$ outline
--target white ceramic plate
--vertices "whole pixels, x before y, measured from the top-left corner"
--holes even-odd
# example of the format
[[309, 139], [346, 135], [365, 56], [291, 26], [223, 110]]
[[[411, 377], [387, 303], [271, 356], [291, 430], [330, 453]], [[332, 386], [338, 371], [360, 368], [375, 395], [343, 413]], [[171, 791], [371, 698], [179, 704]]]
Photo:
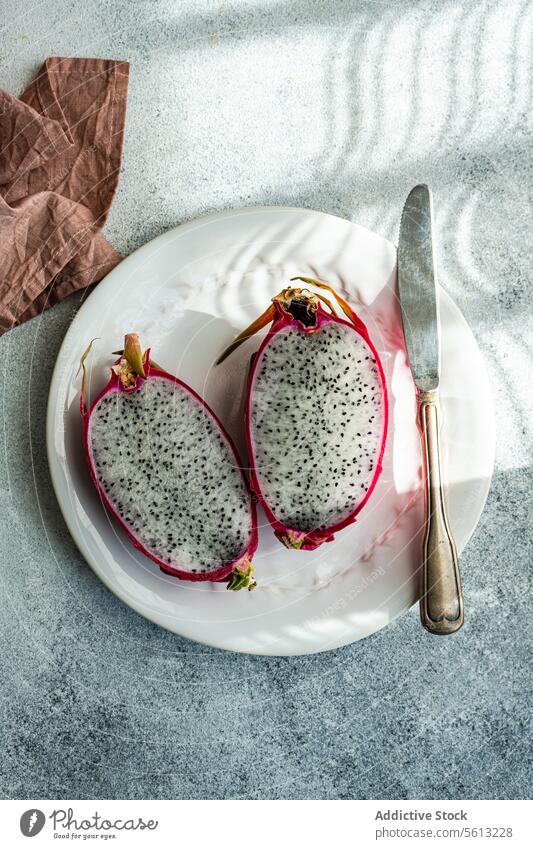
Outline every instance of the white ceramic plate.
[[[48, 453], [53, 482], [64, 517], [81, 552], [104, 583], [129, 606], [156, 623], [189, 638], [228, 650], [279, 655], [311, 653], [340, 646], [378, 631], [418, 599], [415, 576], [423, 517], [419, 437], [415, 422], [415, 394], [405, 355], [396, 290], [394, 246], [374, 233], [333, 216], [307, 210], [272, 207], [232, 211], [201, 219], [168, 231], [127, 258], [100, 283], [77, 314], [60, 350], [50, 389], [47, 428]], [[288, 551], [281, 546], [260, 513], [260, 545], [254, 561], [259, 585], [253, 592], [227, 593], [224, 585], [183, 583], [161, 573], [155, 564], [137, 552], [105, 512], [90, 481], [83, 456], [79, 404], [80, 379], [77, 373], [80, 356], [90, 339], [97, 337], [88, 367], [90, 398], [107, 382], [112, 351], [121, 347], [124, 332], [137, 331], [158, 362], [191, 384], [217, 412], [243, 451], [242, 415], [243, 383], [250, 354], [259, 344], [259, 337], [250, 340], [220, 367], [212, 368], [217, 355], [236, 333], [263, 311], [271, 298], [297, 273], [325, 279], [347, 296], [366, 323], [382, 359], [388, 383], [391, 408], [389, 436], [381, 479], [358, 521], [314, 552]], [[464, 548], [478, 521], [487, 496], [494, 460], [494, 418], [485, 368], [473, 335], [453, 301], [441, 289], [443, 431], [450, 520], [459, 550]]]

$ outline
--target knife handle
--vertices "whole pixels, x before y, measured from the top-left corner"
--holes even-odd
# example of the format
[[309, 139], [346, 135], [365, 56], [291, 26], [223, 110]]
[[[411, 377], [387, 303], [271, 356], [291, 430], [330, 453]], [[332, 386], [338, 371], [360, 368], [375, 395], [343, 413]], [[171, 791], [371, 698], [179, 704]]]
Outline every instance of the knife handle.
[[444, 493], [442, 483], [439, 433], [440, 427], [440, 412], [438, 390], [419, 393], [420, 417], [424, 447], [426, 491], [426, 524], [422, 551], [420, 613], [422, 624], [431, 633], [442, 635], [454, 633], [460, 629], [464, 620], [464, 609], [457, 553], [448, 523]]

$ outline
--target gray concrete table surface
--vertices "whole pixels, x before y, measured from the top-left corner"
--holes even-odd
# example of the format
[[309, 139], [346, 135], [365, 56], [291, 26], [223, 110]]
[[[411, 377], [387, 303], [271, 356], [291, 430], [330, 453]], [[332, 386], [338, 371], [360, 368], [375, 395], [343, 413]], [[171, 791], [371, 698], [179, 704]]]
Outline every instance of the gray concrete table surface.
[[461, 561], [467, 614], [464, 629], [453, 638], [434, 638], [421, 631], [416, 608], [370, 639], [324, 655], [287, 659], [240, 656], [206, 648], [162, 631], [125, 607], [91, 573], [68, 534], [51, 487], [45, 452], [45, 414], [49, 381], [56, 354], [79, 301], [73, 299], [1, 338], [2, 461], [0, 471], [1, 797], [14, 798], [523, 798], [531, 795], [531, 481], [528, 425], [531, 325], [533, 158], [533, 6], [523, 0], [342, 2], [338, 0], [140, 0], [87, 0], [83, 3], [0, 0], [0, 85], [14, 94], [22, 90], [48, 55], [100, 56], [130, 60], [131, 76], [121, 182], [105, 233], [125, 255], [167, 228], [209, 212], [240, 206], [278, 204], [314, 208], [353, 220], [395, 241], [403, 199], [415, 182], [428, 182], [434, 190], [442, 282], [472, 326], [490, 369], [498, 427], [497, 467], [486, 511]]

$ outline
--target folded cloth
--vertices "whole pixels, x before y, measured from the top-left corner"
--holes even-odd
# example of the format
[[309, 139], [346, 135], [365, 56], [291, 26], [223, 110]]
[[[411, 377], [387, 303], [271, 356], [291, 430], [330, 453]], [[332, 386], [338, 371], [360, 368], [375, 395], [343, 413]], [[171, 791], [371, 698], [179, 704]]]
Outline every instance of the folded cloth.
[[17, 100], [0, 89], [0, 334], [31, 317], [70, 294], [98, 281], [120, 261], [121, 257], [101, 234], [118, 184], [125, 118], [129, 63], [110, 60], [54, 57], [45, 62], [37, 77]]

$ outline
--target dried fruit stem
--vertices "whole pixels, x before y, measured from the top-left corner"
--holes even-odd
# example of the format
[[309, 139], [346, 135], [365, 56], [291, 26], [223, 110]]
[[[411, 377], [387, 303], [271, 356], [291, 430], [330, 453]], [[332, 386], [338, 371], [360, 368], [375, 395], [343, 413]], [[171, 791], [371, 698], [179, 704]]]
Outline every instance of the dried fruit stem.
[[297, 280], [298, 280], [328, 291], [333, 294], [336, 300], [345, 314], [357, 329], [365, 329], [363, 324], [344, 298], [337, 293], [332, 287], [322, 281], [313, 278], [301, 276], [291, 278], [291, 282]]
[[144, 367], [144, 359], [139, 340], [138, 334], [134, 333], [130, 333], [125, 336], [124, 345], [124, 356], [134, 373], [142, 378], [146, 378]]
[[238, 591], [245, 588], [251, 591], [256, 587], [257, 583], [252, 577], [254, 570], [253, 565], [252, 567], [251, 562], [246, 570], [235, 568], [231, 575], [228, 583], [227, 590], [232, 591]]

